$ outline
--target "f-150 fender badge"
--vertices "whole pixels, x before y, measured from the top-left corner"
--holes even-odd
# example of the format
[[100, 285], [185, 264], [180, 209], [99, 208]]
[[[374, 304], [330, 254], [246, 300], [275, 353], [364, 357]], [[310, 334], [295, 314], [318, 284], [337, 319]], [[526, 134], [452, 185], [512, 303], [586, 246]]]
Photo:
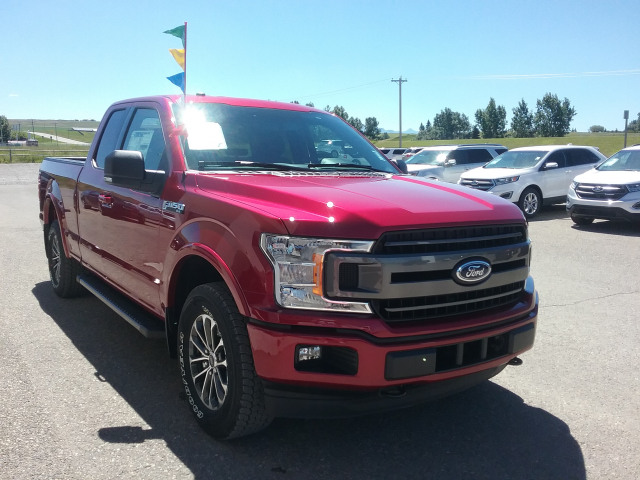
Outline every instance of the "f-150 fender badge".
[[453, 279], [458, 283], [462, 285], [478, 284], [486, 280], [490, 277], [492, 269], [491, 264], [487, 261], [479, 259], [472, 260], [466, 260], [455, 266], [452, 272]]
[[163, 211], [168, 211], [181, 214], [184, 213], [185, 207], [185, 205], [181, 203], [174, 202], [168, 201], [163, 201], [163, 205], [162, 207]]

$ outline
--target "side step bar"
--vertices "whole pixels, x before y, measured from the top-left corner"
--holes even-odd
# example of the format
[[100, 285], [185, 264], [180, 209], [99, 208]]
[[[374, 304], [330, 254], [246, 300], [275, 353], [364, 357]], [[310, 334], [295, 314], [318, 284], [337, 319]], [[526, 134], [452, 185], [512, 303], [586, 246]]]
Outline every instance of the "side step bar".
[[165, 338], [165, 331], [164, 324], [159, 320], [131, 301], [126, 298], [116, 290], [111, 287], [96, 277], [90, 274], [82, 274], [77, 276], [76, 280], [94, 295], [135, 328], [143, 335], [148, 338]]

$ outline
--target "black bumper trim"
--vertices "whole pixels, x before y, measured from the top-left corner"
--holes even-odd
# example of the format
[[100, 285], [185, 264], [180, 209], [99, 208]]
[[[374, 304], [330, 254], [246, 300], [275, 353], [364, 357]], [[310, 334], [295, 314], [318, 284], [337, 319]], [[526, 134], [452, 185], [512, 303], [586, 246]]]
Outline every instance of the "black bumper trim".
[[263, 382], [267, 412], [274, 417], [295, 418], [345, 418], [406, 408], [442, 398], [465, 390], [485, 381], [501, 372], [508, 363], [496, 367], [460, 377], [426, 384], [393, 387], [368, 392], [325, 390], [327, 389], [298, 388], [288, 385]]

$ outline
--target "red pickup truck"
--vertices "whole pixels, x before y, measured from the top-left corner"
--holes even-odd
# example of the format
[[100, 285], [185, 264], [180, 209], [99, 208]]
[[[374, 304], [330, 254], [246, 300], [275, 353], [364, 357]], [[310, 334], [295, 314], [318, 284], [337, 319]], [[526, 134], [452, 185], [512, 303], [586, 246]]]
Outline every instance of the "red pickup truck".
[[[348, 416], [405, 407], [465, 389], [498, 374], [506, 365], [520, 363], [518, 355], [533, 347], [539, 302], [530, 271], [531, 248], [526, 221], [517, 207], [495, 196], [454, 185], [426, 181], [403, 173], [402, 163], [392, 163], [359, 133], [335, 115], [301, 105], [196, 95], [147, 97], [117, 102], [107, 110], [86, 158], [48, 158], [42, 163], [38, 183], [41, 219], [52, 287], [61, 298], [90, 291], [146, 336], [166, 338], [170, 355], [176, 356], [189, 405], [199, 423], [216, 438], [231, 438], [257, 432], [277, 416], [315, 418]], [[326, 148], [327, 140], [340, 145], [339, 152]]]

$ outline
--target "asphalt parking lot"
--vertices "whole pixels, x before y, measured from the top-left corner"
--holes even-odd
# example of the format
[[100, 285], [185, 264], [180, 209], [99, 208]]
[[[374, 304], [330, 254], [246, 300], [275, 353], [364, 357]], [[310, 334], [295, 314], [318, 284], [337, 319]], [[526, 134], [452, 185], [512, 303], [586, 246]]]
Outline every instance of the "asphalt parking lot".
[[164, 343], [145, 339], [92, 296], [62, 301], [50, 289], [39, 220], [36, 187], [37, 165], [0, 165], [0, 296], [0, 385], [0, 478], [112, 479], [117, 478], [159, 479], [174, 478], [219, 479], [232, 478], [389, 479], [639, 479], [640, 470], [640, 226], [599, 221], [587, 227], [574, 227], [562, 205], [549, 208], [529, 224], [533, 247], [533, 273], [540, 296], [538, 332], [534, 349], [522, 355], [523, 365], [508, 368], [489, 382], [456, 396], [416, 408], [380, 415], [337, 421], [276, 420], [269, 429], [257, 435], [225, 443], [212, 440], [195, 425], [179, 387], [177, 363], [167, 357]]

